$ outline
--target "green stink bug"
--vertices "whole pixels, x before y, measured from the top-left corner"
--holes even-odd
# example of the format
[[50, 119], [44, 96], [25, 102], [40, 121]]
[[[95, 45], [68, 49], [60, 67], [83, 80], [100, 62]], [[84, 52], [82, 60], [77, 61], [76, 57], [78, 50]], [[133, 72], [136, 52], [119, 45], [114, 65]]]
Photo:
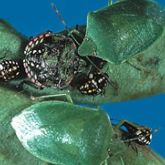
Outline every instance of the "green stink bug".
[[127, 1], [122, 1], [109, 6], [105, 8], [99, 10], [95, 12], [89, 12], [87, 20], [87, 27], [85, 39], [79, 48], [79, 54], [83, 56], [87, 56], [91, 54], [95, 55], [109, 62], [117, 64], [123, 62], [149, 47], [154, 41], [158, 39], [161, 34], [162, 34], [165, 20], [165, 16], [164, 12], [160, 6], [153, 2], [148, 0], [125, 0]]

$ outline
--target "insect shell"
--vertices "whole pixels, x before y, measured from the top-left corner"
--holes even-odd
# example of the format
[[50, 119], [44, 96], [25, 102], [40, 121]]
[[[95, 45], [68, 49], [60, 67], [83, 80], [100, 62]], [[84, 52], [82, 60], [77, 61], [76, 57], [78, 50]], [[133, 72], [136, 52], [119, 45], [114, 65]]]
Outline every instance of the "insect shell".
[[80, 62], [79, 58], [75, 55], [76, 46], [72, 40], [72, 39], [66, 36], [60, 34], [56, 34], [51, 32], [46, 32], [36, 37], [31, 39], [31, 40], [26, 47], [24, 53], [26, 56], [24, 62], [23, 60], [25, 71], [29, 79], [38, 87], [54, 86], [59, 88], [63, 88], [69, 85], [72, 80], [74, 76], [78, 71], [77, 67], [74, 67]]
[[87, 75], [89, 76], [84, 77], [79, 83], [80, 83], [78, 89], [82, 94], [89, 95], [96, 95], [103, 94], [105, 91], [106, 86], [107, 88], [108, 82], [108, 75], [104, 73], [98, 72], [91, 72]]
[[152, 137], [152, 133], [151, 129], [143, 126], [134, 127], [136, 126], [130, 124], [126, 122], [122, 125], [126, 127], [127, 131], [128, 132], [125, 132], [124, 138], [124, 142], [135, 142], [140, 145], [149, 145], [151, 143]]

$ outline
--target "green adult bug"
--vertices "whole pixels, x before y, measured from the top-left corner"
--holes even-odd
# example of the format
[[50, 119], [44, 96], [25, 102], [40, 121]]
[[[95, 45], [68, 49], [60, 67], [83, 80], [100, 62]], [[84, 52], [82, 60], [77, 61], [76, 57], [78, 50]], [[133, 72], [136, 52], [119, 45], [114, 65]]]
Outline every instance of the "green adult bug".
[[140, 52], [141, 52], [148, 48], [155, 41], [159, 38], [163, 31], [165, 20], [165, 16], [164, 12], [160, 6], [154, 2], [147, 0], [126, 0], [114, 4], [104, 8], [88, 14], [87, 23], [87, 27], [85, 39], [79, 48], [79, 54], [83, 56], [88, 56], [90, 53], [97, 56], [112, 63], [119, 64], [127, 60]]

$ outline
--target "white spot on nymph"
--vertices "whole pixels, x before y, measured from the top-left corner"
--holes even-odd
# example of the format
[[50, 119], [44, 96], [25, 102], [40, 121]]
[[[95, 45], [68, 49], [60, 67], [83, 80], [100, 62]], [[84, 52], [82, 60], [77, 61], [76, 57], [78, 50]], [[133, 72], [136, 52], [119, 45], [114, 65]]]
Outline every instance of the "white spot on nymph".
[[30, 63], [28, 59], [27, 62], [28, 66]]
[[42, 39], [41, 38], [40, 43], [42, 43], [44, 39]]
[[34, 43], [31, 45], [31, 49], [32, 48], [35, 46]]
[[36, 81], [37, 79], [37, 75], [35, 73], [34, 78]]
[[34, 54], [38, 51], [35, 50], [33, 50], [33, 54]]
[[15, 65], [13, 68], [14, 71], [18, 69], [17, 68]]
[[33, 75], [33, 72], [31, 71], [30, 70], [30, 75], [34, 76]]
[[30, 63], [32, 67], [34, 67], [34, 63], [32, 62]]
[[103, 78], [101, 78], [97, 81], [100, 83], [105, 79]]
[[144, 141], [145, 139], [144, 135], [143, 137], [140, 137], [139, 139], [140, 141]]
[[2, 71], [1, 74], [3, 76], [6, 74]]
[[148, 141], [145, 139], [144, 142], [145, 143]]
[[0, 71], [3, 70], [3, 65], [0, 64]]
[[41, 65], [42, 68], [45, 68], [46, 66], [44, 62], [42, 62]]
[[17, 77], [19, 74], [19, 72], [17, 72], [16, 75]]
[[85, 84], [85, 88], [88, 88], [90, 86], [87, 84]]
[[35, 44], [38, 45], [39, 41], [37, 40]]
[[27, 51], [25, 49], [24, 52], [25, 56], [27, 53]]
[[31, 54], [32, 52], [33, 51], [29, 51], [28, 54]]
[[96, 86], [97, 86], [97, 82], [94, 80], [92, 80], [92, 83]]
[[30, 47], [27, 47], [27, 55], [28, 53], [31, 49]]
[[91, 72], [89, 75], [89, 79], [93, 79], [93, 74]]
[[39, 65], [37, 63], [36, 68], [39, 68]]
[[141, 131], [139, 129], [136, 133], [136, 135], [142, 134], [141, 133]]
[[82, 86], [81, 85], [80, 90], [84, 89], [84, 86]]

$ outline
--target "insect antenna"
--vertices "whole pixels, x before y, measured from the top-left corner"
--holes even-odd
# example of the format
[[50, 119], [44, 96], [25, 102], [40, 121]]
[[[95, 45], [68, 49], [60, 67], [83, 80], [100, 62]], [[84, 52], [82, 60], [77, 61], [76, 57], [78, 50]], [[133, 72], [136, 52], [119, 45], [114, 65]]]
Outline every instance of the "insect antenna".
[[78, 46], [81, 44], [76, 40], [76, 39], [72, 33], [70, 33], [69, 28], [64, 18], [61, 13], [60, 13], [58, 9], [54, 3], [50, 2], [52, 8], [55, 13], [58, 17], [60, 21], [63, 25], [65, 29], [69, 34], [74, 41], [75, 41]]
[[51, 2], [52, 3], [50, 3], [53, 10], [58, 17], [61, 23], [64, 25], [66, 31], [67, 30], [68, 32], [68, 27], [66, 22], [64, 18], [61, 13], [60, 13], [58, 9], [55, 5], [55, 4]]
[[113, 4], [113, 0], [109, 0], [108, 3], [108, 5], [112, 5]]

